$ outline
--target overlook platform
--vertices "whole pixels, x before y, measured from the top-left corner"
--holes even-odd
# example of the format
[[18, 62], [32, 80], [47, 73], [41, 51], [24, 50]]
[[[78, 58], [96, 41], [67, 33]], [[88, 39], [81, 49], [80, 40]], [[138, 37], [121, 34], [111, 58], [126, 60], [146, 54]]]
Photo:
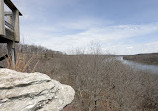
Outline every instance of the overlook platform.
[[12, 63], [14, 67], [16, 62], [15, 43], [19, 43], [20, 42], [20, 38], [19, 21], [19, 16], [23, 16], [22, 15], [21, 13], [11, 1], [12, 0], [0, 0], [0, 43], [7, 43], [8, 55], [10, 62], [11, 63]]
[[[7, 43], [12, 41], [18, 43], [19, 43], [20, 39], [19, 24], [19, 16], [22, 16], [21, 12], [17, 9], [15, 5], [9, 0], [1, 0], [0, 3], [0, 43]], [[10, 11], [5, 11], [5, 5], [9, 10]]]

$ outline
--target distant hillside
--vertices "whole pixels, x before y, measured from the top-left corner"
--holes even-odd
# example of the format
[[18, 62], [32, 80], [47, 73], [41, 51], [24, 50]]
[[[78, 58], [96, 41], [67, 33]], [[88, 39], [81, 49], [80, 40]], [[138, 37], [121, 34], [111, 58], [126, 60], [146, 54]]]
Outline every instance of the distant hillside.
[[[34, 45], [20, 44], [16, 44], [16, 47], [15, 48], [17, 53], [30, 54], [36, 54], [47, 57], [53, 57], [63, 55], [63, 53], [59, 51], [55, 51], [50, 49], [45, 48], [45, 47]], [[6, 53], [7, 55], [7, 48], [6, 44], [0, 44], [0, 57], [5, 55]]]
[[143, 53], [141, 54], [135, 54], [138, 55], [158, 55], [158, 53]]
[[130, 55], [123, 56], [123, 59], [128, 60], [130, 60], [143, 63], [150, 64], [158, 65], [158, 53], [144, 53], [144, 54]]

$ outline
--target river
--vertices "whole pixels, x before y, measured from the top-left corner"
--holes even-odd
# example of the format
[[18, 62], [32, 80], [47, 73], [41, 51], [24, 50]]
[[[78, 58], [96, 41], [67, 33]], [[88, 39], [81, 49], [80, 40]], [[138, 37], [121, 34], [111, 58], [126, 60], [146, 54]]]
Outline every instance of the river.
[[128, 65], [133, 68], [139, 70], [145, 71], [149, 71], [153, 73], [154, 74], [158, 74], [158, 65], [152, 65], [140, 63], [134, 61], [124, 60], [123, 57], [117, 57], [118, 61], [119, 60], [124, 64]]

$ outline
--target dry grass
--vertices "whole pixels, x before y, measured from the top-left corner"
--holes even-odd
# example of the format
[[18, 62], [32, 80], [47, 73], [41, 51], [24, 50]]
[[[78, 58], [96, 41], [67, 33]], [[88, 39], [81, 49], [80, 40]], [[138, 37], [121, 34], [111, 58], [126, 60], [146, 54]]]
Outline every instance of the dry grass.
[[[10, 58], [6, 59], [7, 63], [7, 68], [10, 69], [15, 70], [21, 72], [29, 72], [27, 71], [31, 72], [34, 72], [39, 62], [40, 61], [36, 59], [38, 59], [38, 55], [32, 55], [34, 54], [30, 55], [26, 54], [18, 53], [16, 58], [16, 62], [15, 63], [13, 62], [12, 61]], [[38, 62], [34, 63], [34, 66], [33, 63], [35, 60]], [[31, 65], [32, 68], [30, 68]]]

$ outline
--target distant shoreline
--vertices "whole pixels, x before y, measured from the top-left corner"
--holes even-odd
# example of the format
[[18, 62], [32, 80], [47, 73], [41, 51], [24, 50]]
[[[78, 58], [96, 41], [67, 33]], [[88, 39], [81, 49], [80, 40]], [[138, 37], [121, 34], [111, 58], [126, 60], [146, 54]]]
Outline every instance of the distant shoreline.
[[145, 53], [147, 54], [143, 54], [131, 55], [124, 55], [123, 58], [124, 60], [128, 60], [135, 61], [141, 63], [154, 65], [158, 65], [158, 53]]

